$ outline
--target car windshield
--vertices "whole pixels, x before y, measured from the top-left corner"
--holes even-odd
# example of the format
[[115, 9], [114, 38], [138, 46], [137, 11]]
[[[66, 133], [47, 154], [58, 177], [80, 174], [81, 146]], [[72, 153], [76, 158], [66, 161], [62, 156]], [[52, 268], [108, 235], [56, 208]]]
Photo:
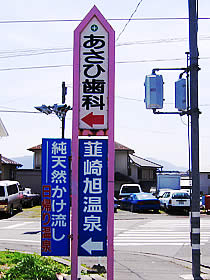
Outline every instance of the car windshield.
[[177, 199], [189, 199], [190, 197], [188, 193], [174, 193], [172, 196], [172, 198]]
[[121, 193], [132, 193], [139, 192], [139, 187], [137, 186], [132, 186], [126, 187], [126, 186], [122, 188]]
[[2, 186], [0, 186], [0, 197], [2, 196], [6, 196], [5, 195], [4, 187]]
[[154, 199], [155, 198], [152, 194], [146, 193], [148, 194], [143, 193], [145, 194], [141, 193], [143, 194], [137, 194], [135, 195], [135, 199], [141, 200], [144, 199]]

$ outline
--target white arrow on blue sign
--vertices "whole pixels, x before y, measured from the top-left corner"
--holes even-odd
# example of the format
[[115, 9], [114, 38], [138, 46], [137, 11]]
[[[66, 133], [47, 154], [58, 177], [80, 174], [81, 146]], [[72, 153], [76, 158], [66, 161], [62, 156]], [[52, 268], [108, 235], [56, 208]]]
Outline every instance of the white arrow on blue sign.
[[92, 241], [92, 238], [89, 238], [86, 242], [81, 245], [81, 247], [85, 250], [91, 255], [92, 255], [92, 251], [103, 251], [103, 242], [100, 242]]

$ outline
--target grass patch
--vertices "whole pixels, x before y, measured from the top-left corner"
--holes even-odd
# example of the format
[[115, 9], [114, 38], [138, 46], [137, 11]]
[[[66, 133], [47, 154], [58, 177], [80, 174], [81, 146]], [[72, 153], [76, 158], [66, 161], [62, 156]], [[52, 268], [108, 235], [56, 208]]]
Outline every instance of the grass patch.
[[41, 216], [41, 206], [34, 206], [36, 207], [28, 208], [24, 208], [22, 212], [17, 214], [16, 216], [18, 217], [18, 216], [22, 218], [40, 218]]
[[42, 257], [36, 254], [28, 254], [16, 252], [4, 251], [0, 253], [0, 279], [11, 280], [56, 280], [56, 273], [63, 273], [70, 274], [70, 267], [59, 263], [55, 261], [49, 257]]

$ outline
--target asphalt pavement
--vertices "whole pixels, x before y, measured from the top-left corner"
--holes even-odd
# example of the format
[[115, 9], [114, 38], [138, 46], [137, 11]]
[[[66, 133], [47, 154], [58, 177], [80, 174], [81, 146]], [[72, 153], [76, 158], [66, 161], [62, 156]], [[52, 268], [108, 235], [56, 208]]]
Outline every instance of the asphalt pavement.
[[[152, 246], [146, 247], [142, 246], [138, 247], [134, 246], [130, 249], [126, 246], [117, 245], [119, 246], [115, 246], [114, 255], [114, 280], [134, 280], [138, 279], [147, 280], [160, 280], [195, 279], [192, 277], [191, 256], [191, 249], [189, 245], [185, 246], [180, 246], [180, 249], [170, 256], [167, 251], [159, 250], [155, 251]], [[119, 232], [118, 236], [126, 228], [125, 224], [127, 224], [129, 228], [133, 229], [134, 225], [137, 224], [139, 229], [144, 228], [144, 224], [150, 228], [156, 227], [156, 223], [160, 223], [160, 227], [168, 222], [173, 218], [178, 224], [181, 218], [183, 219], [183, 228], [185, 225], [185, 217], [168, 217], [163, 214], [151, 216], [149, 215], [140, 215], [131, 213], [124, 211], [120, 212], [115, 216], [116, 228]], [[3, 239], [5, 238], [2, 234], [7, 231], [7, 234], [13, 231], [17, 235], [20, 230], [20, 237], [29, 239], [29, 234], [25, 233], [37, 233], [40, 228], [33, 226], [39, 224], [39, 217], [33, 215], [33, 218], [26, 216], [27, 212], [13, 216], [11, 219], [1, 221], [1, 234]], [[209, 242], [206, 241], [201, 250], [201, 279], [210, 279], [210, 250]], [[99, 263], [106, 267], [106, 258], [95, 258], [85, 257], [81, 259], [81, 263], [85, 264], [89, 267]], [[103, 275], [103, 278], [97, 274], [92, 274], [88, 276], [81, 276], [81, 280], [96, 279], [107, 279], [106, 274]], [[205, 231], [209, 231], [209, 225], [206, 223], [203, 224]], [[30, 234], [35, 243], [37, 234]], [[205, 216], [205, 221], [208, 222], [209, 217]], [[8, 242], [11, 246], [16, 244]], [[3, 249], [3, 242], [1, 245], [1, 249]], [[147, 248], [147, 251], [142, 249]], [[164, 248], [170, 248], [165, 246], [164, 246]], [[173, 250], [174, 247], [170, 249]]]
[[[119, 250], [115, 250], [114, 265], [114, 280], [138, 280], [136, 279], [144, 280], [158, 280], [156, 279], [166, 280], [195, 279], [192, 275], [192, 270], [191, 261], [172, 258], [170, 257], [158, 256], [150, 254], [144, 253], [137, 253], [129, 254], [125, 251]], [[201, 267], [201, 279], [208, 280], [210, 279], [210, 268], [205, 267]], [[91, 267], [98, 261], [88, 258], [83, 258], [82, 264], [84, 263]], [[86, 278], [86, 276], [81, 277], [82, 280], [89, 279], [99, 279], [97, 275], [91, 275], [91, 278]], [[106, 262], [101, 260], [100, 259], [100, 264], [106, 266]], [[106, 273], [101, 279], [107, 279]], [[210, 256], [209, 258], [209, 264], [210, 262]]]

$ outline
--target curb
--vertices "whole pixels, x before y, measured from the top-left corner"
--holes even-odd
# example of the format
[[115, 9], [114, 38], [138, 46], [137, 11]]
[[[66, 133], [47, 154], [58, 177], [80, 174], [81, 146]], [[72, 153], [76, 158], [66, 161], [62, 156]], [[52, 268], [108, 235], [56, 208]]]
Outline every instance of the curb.
[[[102, 280], [107, 279], [99, 275], [93, 274], [89, 274], [91, 275], [82, 275], [80, 279], [79, 277], [78, 280]], [[62, 274], [60, 275], [56, 275], [57, 279], [58, 280], [71, 280], [71, 275], [68, 275]]]
[[[104, 280], [108, 278], [104, 277], [103, 277], [98, 274], [91, 274], [91, 273], [87, 275], [81, 275], [79, 279], [78, 277], [78, 280]], [[66, 265], [70, 265], [71, 262], [69, 260], [57, 257], [50, 257], [54, 260], [58, 262]], [[69, 275], [64, 274], [58, 275], [57, 273], [56, 278], [57, 276], [57, 280], [71, 280], [71, 276]], [[87, 272], [91, 269], [81, 266], [81, 270], [85, 271], [85, 273], [89, 273]]]

